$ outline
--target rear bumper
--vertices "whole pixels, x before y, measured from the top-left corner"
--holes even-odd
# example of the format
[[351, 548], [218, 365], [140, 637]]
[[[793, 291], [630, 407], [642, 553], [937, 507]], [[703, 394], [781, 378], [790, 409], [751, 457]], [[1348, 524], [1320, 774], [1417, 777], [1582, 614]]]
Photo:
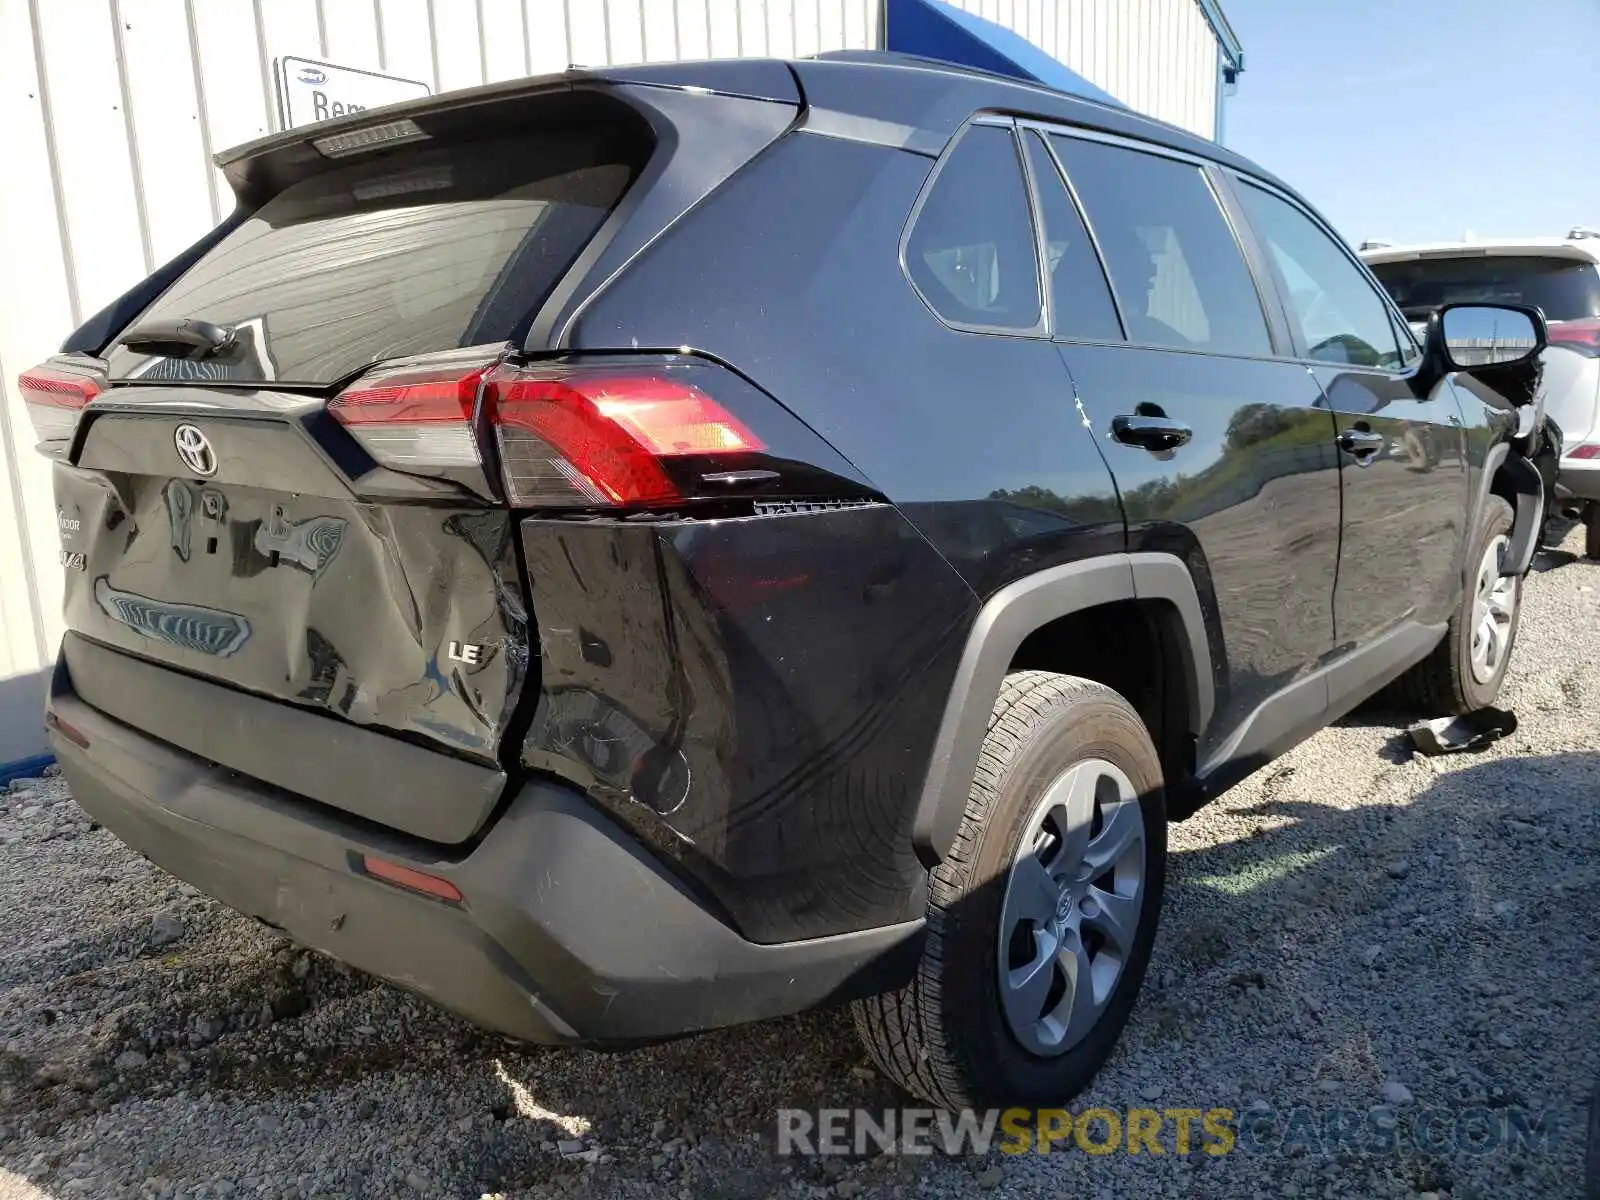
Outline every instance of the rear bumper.
[[1555, 489], [1557, 497], [1562, 500], [1600, 501], [1600, 460], [1563, 459], [1560, 463]]
[[[102, 714], [74, 693], [66, 666], [57, 669], [49, 710], [86, 738], [86, 748], [52, 728], [51, 743], [78, 802], [102, 824], [150, 860], [246, 915], [259, 918], [304, 943], [506, 1034], [542, 1043], [629, 1043], [777, 1016], [898, 986], [909, 978], [921, 946], [922, 922], [768, 946], [748, 942], [712, 914], [627, 835], [583, 798], [557, 783], [526, 784], [482, 840], [458, 858], [439, 859], [422, 843], [388, 834], [186, 753]], [[360, 855], [373, 855], [451, 881], [464, 896], [460, 905], [437, 901], [374, 879], [360, 870]]]

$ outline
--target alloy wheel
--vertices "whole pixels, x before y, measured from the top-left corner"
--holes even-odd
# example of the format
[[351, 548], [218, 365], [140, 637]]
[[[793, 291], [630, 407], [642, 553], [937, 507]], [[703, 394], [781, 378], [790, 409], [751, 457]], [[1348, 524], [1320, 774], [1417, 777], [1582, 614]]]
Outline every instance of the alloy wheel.
[[1501, 669], [1510, 648], [1518, 599], [1517, 580], [1501, 574], [1503, 557], [1509, 543], [1508, 537], [1501, 535], [1491, 540], [1479, 567], [1474, 597], [1470, 651], [1473, 676], [1478, 683], [1487, 683]]
[[1009, 1031], [1026, 1050], [1043, 1058], [1070, 1051], [1094, 1026], [1110, 999], [1134, 948], [1146, 880], [1145, 827], [1138, 796], [1125, 772], [1107, 760], [1089, 759], [1070, 766], [1049, 785], [1024, 826], [1017, 857], [1007, 877], [998, 944], [999, 995]]

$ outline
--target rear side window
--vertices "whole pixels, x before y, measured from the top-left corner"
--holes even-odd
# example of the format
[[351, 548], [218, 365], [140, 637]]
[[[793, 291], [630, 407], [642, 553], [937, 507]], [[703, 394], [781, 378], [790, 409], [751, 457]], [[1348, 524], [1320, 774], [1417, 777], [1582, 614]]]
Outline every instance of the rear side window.
[[134, 322], [191, 317], [235, 328], [237, 350], [202, 364], [140, 355], [118, 347], [108, 358], [115, 377], [269, 380], [317, 384], [333, 382], [377, 360], [520, 338], [534, 313], [625, 192], [637, 165], [594, 139], [546, 136], [472, 142], [354, 161], [292, 184], [218, 244]]
[[1270, 339], [1257, 292], [1237, 243], [1200, 168], [1189, 163], [1108, 144], [1052, 134], [1052, 141], [1084, 206], [1104, 255], [1131, 340], [1229, 354], [1270, 355]]
[[1444, 304], [1467, 303], [1528, 305], [1540, 308], [1548, 320], [1570, 320], [1600, 317], [1600, 274], [1590, 262], [1555, 257], [1482, 255], [1473, 257], [1437, 258], [1371, 264], [1371, 269], [1409, 319], [1424, 319]]
[[1053, 332], [1060, 336], [1101, 340], [1121, 340], [1122, 332], [1106, 278], [1082, 221], [1041, 134], [1031, 130], [1023, 136], [1038, 196], [1045, 239], [1045, 273], [1050, 286]]
[[1252, 227], [1269, 251], [1283, 285], [1288, 308], [1305, 354], [1318, 361], [1391, 369], [1402, 367], [1413, 348], [1408, 338], [1403, 353], [1384, 297], [1327, 232], [1291, 203], [1247, 182], [1238, 191]]
[[1026, 190], [1014, 137], [1009, 128], [979, 125], [969, 128], [943, 162], [910, 231], [905, 248], [906, 267], [918, 291], [939, 316], [952, 324], [1032, 331], [1040, 325], [1042, 309], [1035, 238]]

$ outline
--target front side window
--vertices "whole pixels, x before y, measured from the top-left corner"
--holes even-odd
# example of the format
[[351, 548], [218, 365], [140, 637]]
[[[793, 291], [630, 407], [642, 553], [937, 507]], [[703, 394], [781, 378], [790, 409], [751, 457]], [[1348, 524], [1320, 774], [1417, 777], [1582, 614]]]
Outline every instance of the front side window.
[[968, 128], [941, 167], [906, 239], [906, 267], [920, 294], [941, 318], [953, 324], [1031, 331], [1040, 325], [1042, 309], [1036, 245], [1024, 178], [1014, 136], [1009, 128], [979, 125]]
[[1227, 354], [1266, 355], [1273, 352], [1260, 300], [1238, 244], [1200, 168], [1187, 162], [1104, 143], [1053, 134], [1051, 139], [1082, 202], [1106, 260], [1130, 340]]
[[1335, 240], [1299, 208], [1263, 189], [1247, 183], [1238, 190], [1248, 218], [1273, 260], [1285, 290], [1290, 319], [1295, 324], [1304, 352], [1313, 360], [1386, 369], [1402, 368], [1415, 351], [1408, 338], [1401, 342], [1384, 298]]

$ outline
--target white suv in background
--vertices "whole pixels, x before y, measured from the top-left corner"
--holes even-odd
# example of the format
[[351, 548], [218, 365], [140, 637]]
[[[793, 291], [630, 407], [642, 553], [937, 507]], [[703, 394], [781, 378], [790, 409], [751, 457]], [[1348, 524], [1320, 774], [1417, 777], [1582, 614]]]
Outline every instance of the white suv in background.
[[1540, 307], [1548, 322], [1550, 344], [1544, 355], [1546, 392], [1545, 411], [1563, 433], [1556, 494], [1566, 508], [1580, 512], [1586, 524], [1586, 555], [1600, 559], [1600, 316], [1600, 232], [1574, 228], [1565, 238], [1540, 238], [1405, 245], [1364, 244], [1360, 254], [1415, 328], [1423, 326], [1433, 311], [1447, 303], [1519, 304]]

